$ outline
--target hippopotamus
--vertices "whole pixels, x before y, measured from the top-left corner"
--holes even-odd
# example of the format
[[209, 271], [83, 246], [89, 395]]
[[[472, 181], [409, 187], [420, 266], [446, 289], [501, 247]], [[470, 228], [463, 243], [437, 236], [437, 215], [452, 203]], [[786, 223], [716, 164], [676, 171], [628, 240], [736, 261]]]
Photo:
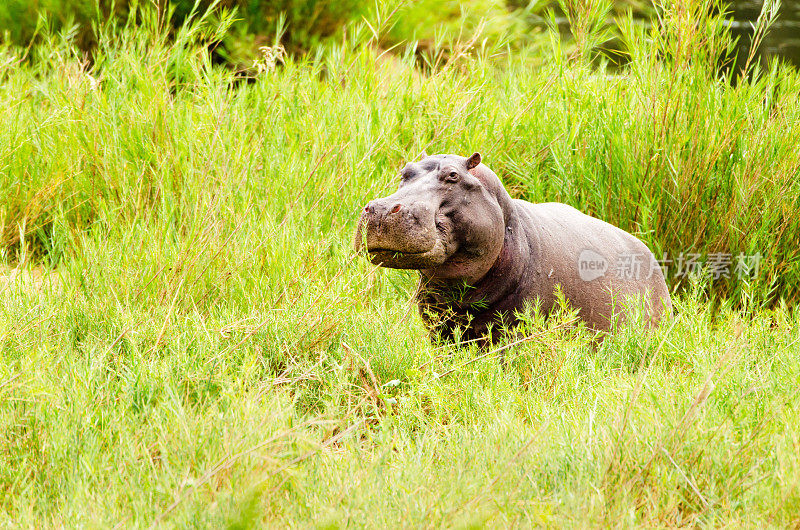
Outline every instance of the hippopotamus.
[[406, 164], [400, 172], [400, 185], [394, 194], [370, 201], [363, 209], [355, 235], [355, 251], [366, 251], [371, 263], [390, 268], [419, 270], [420, 282], [415, 296], [423, 319], [434, 336], [452, 340], [458, 334], [462, 340], [494, 340], [502, 330], [512, 330], [526, 304], [537, 304], [546, 316], [558, 303], [557, 289], [592, 330], [607, 332], [614, 322], [630, 320], [632, 311], [642, 311], [645, 325], [653, 328], [672, 307], [663, 273], [649, 248], [640, 240], [624, 230], [561, 203], [532, 203], [510, 197], [497, 175], [481, 161], [481, 154], [475, 153], [468, 158], [452, 154], [424, 155], [419, 161]]

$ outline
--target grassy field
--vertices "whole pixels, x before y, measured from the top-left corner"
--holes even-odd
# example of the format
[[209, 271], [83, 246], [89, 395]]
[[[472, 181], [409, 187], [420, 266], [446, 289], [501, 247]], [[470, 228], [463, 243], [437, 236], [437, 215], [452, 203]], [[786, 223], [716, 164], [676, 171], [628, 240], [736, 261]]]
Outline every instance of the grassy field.
[[[153, 30], [107, 30], [91, 66], [57, 36], [29, 51], [0, 49], [0, 484], [0, 520], [24, 526], [318, 526], [322, 527], [557, 526], [799, 526], [800, 505], [800, 316], [791, 308], [800, 296], [800, 125], [800, 73], [783, 66], [756, 67], [734, 84], [716, 71], [727, 42], [720, 21], [703, 12], [674, 10], [655, 34], [621, 23], [633, 63], [615, 76], [593, 67], [591, 12], [572, 49], [544, 36], [519, 53], [474, 41], [417, 55], [412, 48], [383, 53], [375, 45], [382, 27], [351, 27], [346, 38], [305, 57], [287, 58], [246, 82], [211, 64], [201, 38], [215, 29], [201, 23], [187, 26], [169, 41]], [[572, 325], [569, 308], [547, 320], [528, 313], [521, 342], [488, 349], [431, 344], [413, 305], [414, 274], [376, 269], [350, 250], [355, 222], [363, 203], [394, 188], [397, 168], [422, 152], [480, 153], [515, 196], [535, 201], [561, 200], [633, 232], [660, 254], [760, 253], [760, 270], [743, 278], [669, 277], [676, 312], [658, 331], [624, 328], [601, 342]]]

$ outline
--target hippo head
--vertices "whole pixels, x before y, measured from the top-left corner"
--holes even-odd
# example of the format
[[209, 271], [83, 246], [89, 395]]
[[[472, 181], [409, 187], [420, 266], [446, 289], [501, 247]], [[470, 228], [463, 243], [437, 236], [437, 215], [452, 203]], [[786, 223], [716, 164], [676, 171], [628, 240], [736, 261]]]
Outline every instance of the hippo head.
[[480, 165], [481, 157], [477, 152], [468, 158], [454, 155], [425, 156], [420, 162], [406, 164], [400, 173], [401, 180], [398, 190], [392, 195], [369, 202], [363, 210], [356, 233], [355, 246], [357, 251], [366, 250], [372, 263], [391, 268], [420, 270], [424, 276], [441, 279], [461, 279], [474, 283], [487, 273], [501, 252], [504, 239], [506, 217], [497, 188], [508, 197], [499, 180], [487, 167]]

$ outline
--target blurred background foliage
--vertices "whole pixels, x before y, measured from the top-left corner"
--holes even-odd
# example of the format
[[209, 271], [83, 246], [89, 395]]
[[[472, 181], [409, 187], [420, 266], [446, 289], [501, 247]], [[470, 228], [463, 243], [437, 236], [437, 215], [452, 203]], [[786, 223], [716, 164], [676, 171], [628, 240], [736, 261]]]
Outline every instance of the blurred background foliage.
[[140, 13], [149, 7], [172, 15], [164, 18], [177, 29], [194, 12], [204, 12], [214, 8], [235, 10], [237, 20], [225, 45], [232, 50], [239, 50], [250, 45], [254, 54], [257, 46], [273, 40], [280, 20], [284, 20], [284, 45], [293, 51], [307, 51], [323, 39], [332, 36], [348, 22], [366, 13], [363, 2], [355, 0], [221, 0], [217, 1], [201, 0], [148, 1], [128, 0], [4, 0], [0, 5], [0, 29], [6, 42], [25, 47], [46, 28], [50, 30], [74, 32], [74, 43], [82, 51], [91, 52], [96, 44], [96, 21], [114, 18], [123, 23], [133, 13]]
[[[569, 16], [563, 0], [379, 0], [372, 2], [357, 0], [3, 0], [0, 4], [0, 41], [6, 46], [29, 47], [32, 43], [56, 32], [66, 34], [77, 49], [85, 53], [90, 61], [97, 44], [98, 22], [141, 23], [142, 14], [151, 9], [158, 12], [158, 24], [169, 24], [176, 30], [194, 13], [233, 13], [234, 21], [219, 42], [211, 43], [213, 61], [240, 70], [252, 70], [254, 60], [260, 57], [259, 47], [274, 45], [278, 39], [289, 54], [309, 53], [327, 40], [344, 38], [352, 22], [366, 21], [379, 37], [381, 46], [389, 50], [412, 42], [417, 54], [449, 48], [446, 44], [460, 42], [476, 34], [484, 44], [507, 44], [519, 49], [534, 42], [548, 24], [558, 26], [564, 36], [569, 35]], [[783, 2], [780, 13], [771, 33], [762, 44], [761, 55], [779, 55], [800, 65], [800, 2]], [[733, 0], [729, 5], [732, 33], [739, 38], [740, 55], [748, 55], [753, 22], [758, 16], [764, 0]], [[672, 0], [614, 0], [606, 21], [613, 29], [615, 21], [629, 11], [646, 26], [656, 18], [659, 9], [670, 4]], [[610, 33], [604, 47], [607, 57], [618, 64], [626, 61], [625, 50], [619, 49], [620, 40]], [[595, 2], [583, 0], [567, 4], [592, 6]]]
[[514, 14], [524, 9], [521, 4], [508, 4], [503, 0], [473, 0], [466, 2], [455, 0], [390, 0], [372, 3], [354, 0], [184, 0], [141, 2], [134, 0], [4, 0], [0, 5], [0, 32], [2, 40], [15, 46], [27, 46], [45, 31], [71, 33], [75, 47], [90, 54], [96, 45], [96, 21], [114, 18], [123, 23], [133, 13], [139, 14], [151, 7], [171, 16], [161, 17], [175, 28], [180, 27], [193, 12], [220, 11], [229, 10], [235, 13], [235, 22], [215, 51], [216, 59], [239, 68], [259, 56], [258, 47], [275, 43], [276, 35], [289, 53], [307, 53], [329, 38], [344, 36], [348, 23], [365, 19], [380, 25], [391, 18], [390, 26], [381, 28], [381, 44], [388, 47], [414, 40], [419, 41], [422, 48], [429, 47], [438, 39], [474, 30], [480, 19], [492, 22], [490, 36], [505, 35], [513, 24], [521, 19]]

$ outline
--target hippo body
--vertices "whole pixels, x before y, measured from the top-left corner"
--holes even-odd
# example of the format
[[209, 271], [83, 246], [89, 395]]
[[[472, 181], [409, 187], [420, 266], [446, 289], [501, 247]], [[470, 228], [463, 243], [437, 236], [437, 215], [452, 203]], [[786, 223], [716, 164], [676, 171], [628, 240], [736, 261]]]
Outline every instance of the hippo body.
[[420, 282], [416, 297], [423, 318], [433, 334], [449, 340], [460, 327], [462, 339], [497, 338], [503, 327], [512, 327], [517, 321], [516, 313], [537, 300], [545, 315], [556, 305], [556, 286], [591, 329], [607, 332], [614, 317], [624, 321], [633, 310], [643, 310], [649, 325], [654, 326], [672, 306], [663, 274], [651, 251], [637, 238], [619, 228], [560, 203], [533, 203], [511, 198], [496, 175], [481, 162], [477, 152], [468, 159], [455, 155], [433, 155], [405, 166], [397, 193], [369, 203], [362, 214], [356, 234], [356, 250], [366, 249], [373, 263], [392, 268], [419, 269]]

